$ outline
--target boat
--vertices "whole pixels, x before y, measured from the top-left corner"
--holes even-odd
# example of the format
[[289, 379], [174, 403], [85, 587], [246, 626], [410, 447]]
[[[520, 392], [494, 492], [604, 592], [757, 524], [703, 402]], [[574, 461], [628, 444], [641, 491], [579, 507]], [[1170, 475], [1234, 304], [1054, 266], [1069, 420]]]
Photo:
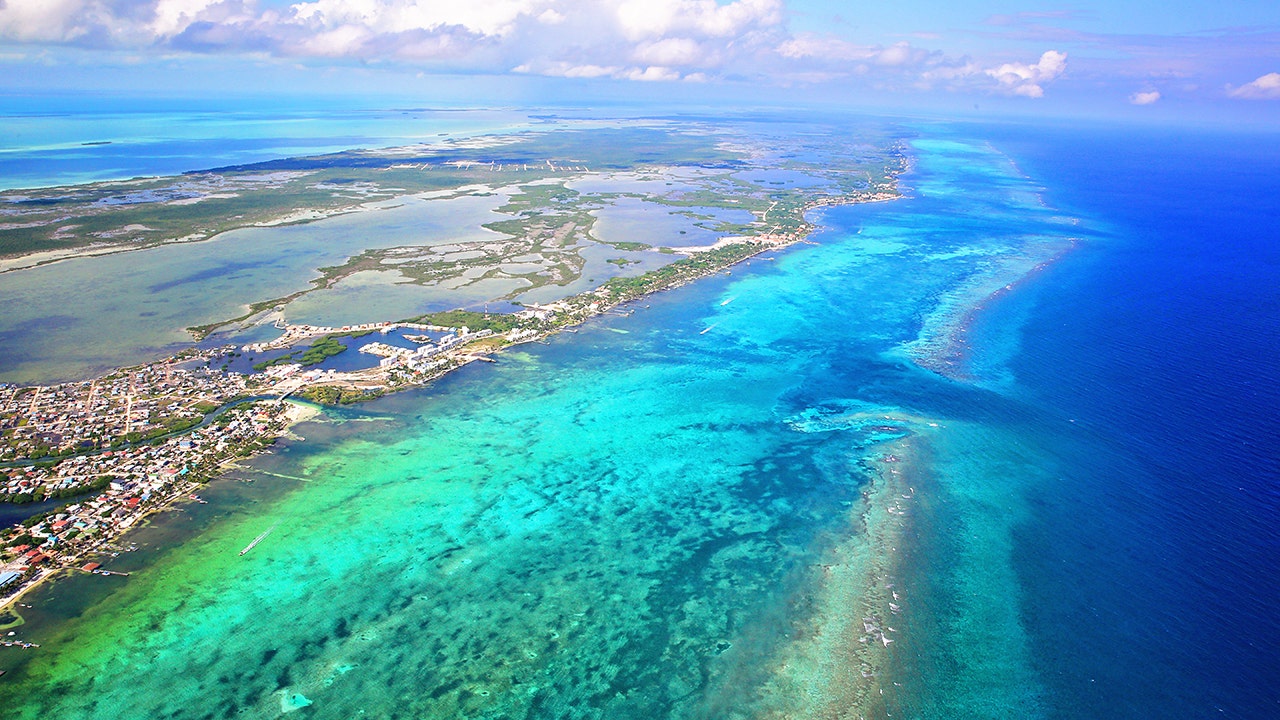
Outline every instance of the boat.
[[238, 555], [243, 556], [253, 549], [258, 544], [270, 534], [275, 529], [274, 525], [259, 535], [244, 548]]

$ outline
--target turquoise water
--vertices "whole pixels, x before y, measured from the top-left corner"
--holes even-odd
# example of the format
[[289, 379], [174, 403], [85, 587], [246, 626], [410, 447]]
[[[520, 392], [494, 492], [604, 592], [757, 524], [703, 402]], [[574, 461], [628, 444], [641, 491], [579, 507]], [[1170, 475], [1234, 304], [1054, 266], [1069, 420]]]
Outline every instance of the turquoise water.
[[[47, 594], [94, 598], [65, 603], [66, 618], [32, 615], [23, 635], [42, 642], [41, 653], [23, 657], [0, 693], [22, 699], [20, 717], [225, 717], [247, 710], [257, 717], [295, 711], [308, 717], [722, 717], [817, 715], [853, 707], [949, 714], [962, 708], [1006, 707], [1010, 717], [1036, 713], [1040, 693], [1016, 605], [1020, 588], [1011, 566], [1012, 529], [1024, 513], [1015, 485], [1038, 458], [973, 410], [1001, 404], [991, 391], [946, 379], [909, 361], [935, 345], [920, 327], [957, 328], [964, 298], [1044, 258], [1047, 231], [1070, 229], [1002, 155], [979, 143], [920, 140], [911, 199], [876, 207], [831, 209], [817, 246], [802, 246], [680, 290], [645, 299], [632, 317], [600, 319], [543, 347], [507, 353], [498, 365], [467, 369], [423, 391], [397, 395], [360, 408], [359, 415], [299, 427], [307, 438], [253, 464], [255, 503], [245, 506], [242, 488], [182, 544], [163, 550], [111, 594], [91, 577], [54, 585]], [[961, 593], [945, 612], [928, 601], [944, 591]], [[245, 558], [237, 552], [268, 527], [272, 533]]]
[[[1276, 706], [1277, 457], [1274, 452], [1277, 293], [1275, 157], [1237, 140], [926, 126], [912, 142], [915, 163], [899, 202], [824, 210], [816, 240], [637, 304], [633, 316], [597, 318], [577, 332], [504, 354], [497, 365], [471, 366], [423, 390], [395, 395], [297, 427], [302, 436], [201, 492], [210, 502], [167, 514], [130, 538], [143, 547], [112, 562], [130, 578], [76, 577], [41, 589], [16, 632], [40, 651], [0, 650], [0, 701], [16, 717], [614, 718], [899, 717], [928, 718], [1269, 717]], [[238, 552], [267, 529], [271, 533], [244, 558]], [[1030, 179], [996, 147], [1014, 151]]]

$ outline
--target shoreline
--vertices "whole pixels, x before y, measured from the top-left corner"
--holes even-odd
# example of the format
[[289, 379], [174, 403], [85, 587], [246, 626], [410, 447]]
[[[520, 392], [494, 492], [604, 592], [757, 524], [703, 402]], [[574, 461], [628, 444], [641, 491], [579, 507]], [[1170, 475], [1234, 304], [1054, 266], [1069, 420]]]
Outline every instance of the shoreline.
[[[894, 200], [903, 197], [893, 192], [869, 191], [865, 194], [818, 198], [802, 206], [800, 216], [804, 225], [787, 234], [766, 234], [744, 239], [736, 239], [722, 247], [690, 254], [686, 260], [709, 260], [707, 267], [693, 270], [686, 275], [668, 278], [652, 287], [622, 288], [605, 284], [562, 301], [592, 302], [577, 308], [563, 322], [503, 343], [494, 343], [482, 338], [465, 343], [445, 354], [440, 365], [429, 369], [408, 381], [393, 383], [389, 370], [381, 367], [346, 374], [335, 382], [304, 382], [295, 387], [269, 389], [280, 393], [280, 400], [264, 400], [246, 404], [249, 409], [266, 402], [286, 403], [293, 408], [300, 404], [284, 399], [307, 388], [334, 387], [360, 392], [359, 401], [376, 398], [389, 392], [419, 388], [477, 360], [493, 361], [489, 356], [528, 342], [541, 342], [558, 333], [576, 328], [591, 319], [651, 294], [677, 288], [721, 272], [770, 250], [781, 250], [807, 240], [820, 226], [806, 218], [807, 213], [818, 208]], [[10, 608], [26, 593], [67, 570], [73, 570], [99, 547], [123, 537], [147, 515], [164, 510], [199, 486], [197, 482], [186, 480], [158, 502], [149, 502], [143, 510], [124, 519], [115, 530], [99, 536], [93, 546], [71, 555], [59, 557], [57, 567], [41, 570], [21, 583], [12, 593], [0, 597], [0, 611]], [[256, 440], [268, 444], [285, 435], [293, 425], [311, 418], [323, 411], [307, 405], [307, 411], [285, 412], [288, 419], [284, 427], [264, 433]], [[211, 473], [209, 479], [225, 474], [226, 464], [240, 458], [232, 456]], [[727, 257], [715, 257], [716, 250], [730, 250], [734, 253]], [[164, 358], [144, 366], [169, 363], [173, 358]], [[248, 455], [251, 459], [259, 450]]]
[[[859, 712], [865, 717], [884, 716], [901, 674], [895, 655], [905, 651], [897, 638], [913, 631], [905, 601], [908, 589], [899, 586], [906, 554], [900, 552], [911, 528], [910, 510], [917, 489], [909, 483], [918, 444], [927, 442], [926, 420], [895, 413], [883, 416], [884, 421], [905, 423], [912, 430], [909, 436], [868, 449], [862, 462], [869, 478], [861, 500], [850, 509], [849, 524], [855, 530], [829, 550], [834, 560], [816, 567], [807, 584], [817, 597], [818, 621], [781, 647], [765, 684], [759, 690], [767, 700], [781, 698], [804, 704], [805, 715], [823, 717]], [[807, 242], [823, 225], [806, 217], [811, 210], [905, 198], [887, 193], [866, 199], [850, 197], [820, 198], [805, 204], [800, 214], [804, 224], [788, 235], [737, 239], [692, 253], [695, 258], [706, 252], [733, 246], [740, 255], [654, 287], [634, 292], [604, 293], [606, 285], [577, 295], [596, 300], [590, 309], [572, 321], [505, 344], [457, 348], [448, 364], [412, 381], [391, 387], [381, 369], [374, 369], [365, 379], [381, 375], [382, 393], [419, 388], [463, 366], [521, 344], [540, 341], [566, 330], [570, 332], [590, 319], [651, 294], [688, 285], [767, 252]], [[971, 321], [993, 299], [1017, 286], [1076, 246], [1073, 239], [1068, 248], [1036, 263], [1012, 281], [975, 301], [973, 289], [962, 287], [955, 304], [966, 311], [935, 327], [948, 350], [962, 341]], [[18, 603], [28, 592], [77, 568], [65, 567], [43, 572], [14, 596], [0, 601], [0, 612]], [[284, 413], [289, 422], [274, 437], [288, 436], [290, 428], [323, 412], [317, 407], [282, 400], [290, 406]], [[169, 509], [195, 486], [189, 484], [137, 517], [134, 523], [104, 543], [119, 539], [148, 515]], [[960, 380], [911, 353], [912, 362], [931, 372]], [[803, 684], [819, 677], [824, 691], [815, 693]], [[779, 718], [792, 716], [769, 708], [761, 717]], [[228, 465], [244, 458], [230, 458], [213, 477], [224, 477]], [[934, 355], [940, 365], [951, 355]]]
[[[576, 300], [578, 305], [561, 322], [507, 341], [492, 342], [486, 338], [461, 343], [443, 355], [442, 363], [404, 382], [393, 382], [389, 370], [379, 367], [345, 374], [335, 385], [362, 393], [358, 401], [373, 399], [387, 393], [423, 387], [457, 369], [478, 360], [494, 362], [489, 356], [528, 342], [540, 342], [563, 331], [572, 331], [591, 319], [652, 294], [682, 287], [730, 268], [766, 252], [786, 249], [800, 243], [815, 244], [809, 239], [822, 225], [807, 218], [808, 212], [823, 208], [896, 200], [905, 197], [896, 190], [901, 173], [894, 173], [889, 190], [875, 189], [846, 195], [818, 197], [800, 206], [800, 226], [787, 233], [762, 233], [756, 236], [734, 237], [685, 255], [685, 261], [706, 262], [706, 267], [685, 266], [687, 273], [655, 280], [653, 286], [624, 287], [608, 282], [559, 302], [567, 304]], [[121, 539], [149, 515], [165, 511], [184, 498], [191, 497], [201, 483], [195, 480], [183, 480], [162, 498], [150, 500], [145, 507], [121, 520], [119, 524], [97, 536], [93, 544], [72, 554], [55, 557], [56, 566], [42, 568], [7, 594], [0, 596], [0, 612], [10, 611], [30, 592], [70, 572], [82, 571], [80, 566], [104, 546]], [[322, 414], [321, 408], [285, 399], [306, 388], [326, 386], [321, 382], [304, 383], [281, 392], [278, 400], [259, 400], [243, 406], [251, 410], [265, 403], [288, 404], [283, 426], [264, 431], [244, 448], [260, 443], [245, 456], [235, 453], [202, 478], [206, 481], [224, 476], [234, 462], [255, 457], [278, 438], [288, 436], [292, 427]], [[140, 250], [185, 241], [180, 239], [140, 247], [101, 249], [97, 253], [72, 252], [22, 269], [82, 257]], [[170, 363], [174, 358], [168, 356], [139, 367]], [[0, 259], [0, 269], [8, 259]]]
[[[0, 597], [0, 613], [11, 612], [23, 597], [37, 588], [68, 573], [83, 572], [82, 565], [91, 557], [104, 552], [106, 546], [128, 535], [130, 531], [141, 526], [146, 517], [166, 511], [182, 500], [198, 501], [194, 493], [207, 482], [223, 477], [236, 462], [247, 458], [234, 453], [219, 462], [207, 477], [201, 476], [180, 482], [162, 497], [149, 501], [146, 506], [139, 505], [140, 510], [124, 519], [120, 524], [96, 537], [94, 543], [74, 553], [57, 557], [57, 564], [41, 568], [32, 576], [24, 580], [15, 588]], [[312, 420], [322, 414], [322, 409], [310, 404], [284, 398], [276, 400], [255, 401], [253, 407], [265, 402], [287, 405], [279, 414], [284, 421], [279, 428], [269, 428], [257, 438], [268, 445], [281, 437], [298, 437], [290, 432], [295, 425]], [[259, 450], [250, 454], [250, 459], [263, 451]], [[14, 627], [23, 623], [19, 622], [2, 627]]]

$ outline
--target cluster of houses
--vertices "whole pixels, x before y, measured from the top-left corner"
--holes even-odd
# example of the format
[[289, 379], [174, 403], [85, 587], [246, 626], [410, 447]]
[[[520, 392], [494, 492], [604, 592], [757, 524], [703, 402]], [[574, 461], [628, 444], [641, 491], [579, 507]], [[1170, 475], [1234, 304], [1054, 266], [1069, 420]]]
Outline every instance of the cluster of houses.
[[382, 358], [379, 362], [379, 368], [388, 368], [402, 366], [415, 371], [427, 371], [442, 364], [432, 358], [462, 344], [494, 335], [493, 330], [485, 329], [475, 332], [464, 326], [455, 333], [446, 335], [433, 342], [424, 344], [416, 348], [406, 348], [394, 346], [379, 342], [368, 343], [359, 348], [360, 352], [374, 355]]
[[[11, 585], [47, 566], [75, 560], [132, 525], [150, 505], [159, 504], [189, 490], [191, 481], [211, 477], [224, 461], [242, 454], [254, 443], [277, 435], [287, 423], [284, 403], [267, 402], [230, 409], [216, 423], [155, 445], [145, 445], [66, 459], [52, 467], [21, 467], [0, 469], [0, 479], [7, 494], [34, 487], [72, 488], [93, 483], [94, 489], [57, 512], [10, 528], [1, 529], [0, 577], [8, 577]], [[0, 588], [5, 595], [11, 588]]]
[[246, 379], [243, 375], [177, 368], [165, 363], [124, 370], [98, 379], [47, 386], [2, 386], [0, 393], [0, 461], [31, 459], [37, 460], [107, 446], [124, 438], [136, 439], [163, 429], [176, 420], [202, 417], [204, 411], [245, 393]]

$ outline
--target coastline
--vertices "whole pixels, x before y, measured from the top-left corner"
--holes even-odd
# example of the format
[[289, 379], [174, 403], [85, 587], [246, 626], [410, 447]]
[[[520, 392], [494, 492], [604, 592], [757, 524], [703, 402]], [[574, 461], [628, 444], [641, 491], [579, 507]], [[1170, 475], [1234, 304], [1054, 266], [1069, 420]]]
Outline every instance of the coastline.
[[[105, 532], [96, 538], [93, 544], [74, 553], [57, 557], [57, 563], [39, 568], [37, 572], [0, 597], [0, 613], [10, 610], [27, 594], [38, 587], [67, 573], [83, 572], [82, 562], [106, 551], [107, 547], [125, 537], [132, 530], [142, 526], [146, 517], [166, 511], [179, 502], [199, 502], [195, 492], [208, 481], [220, 477], [233, 467], [236, 462], [245, 458], [235, 453], [224, 459], [206, 476], [200, 474], [192, 479], [184, 479], [162, 497], [150, 499], [146, 505], [138, 504], [139, 511], [127, 517], [112, 531]], [[267, 429], [257, 439], [268, 446], [280, 437], [293, 436], [291, 431], [294, 426], [314, 419], [323, 413], [321, 409], [313, 405], [295, 400], [281, 399], [272, 401], [257, 401], [251, 405], [256, 406], [264, 402], [276, 403], [285, 406], [278, 415], [285, 422]], [[13, 627], [22, 623], [18, 622], [1, 627]]]
[[[335, 383], [338, 387], [360, 392], [359, 400], [371, 399], [383, 394], [422, 386], [477, 360], [493, 361], [489, 356], [510, 347], [530, 342], [540, 342], [557, 333], [574, 328], [592, 318], [654, 293], [676, 288], [718, 273], [767, 251], [780, 250], [805, 241], [819, 226], [806, 218], [808, 211], [824, 207], [888, 201], [901, 198], [894, 192], [877, 191], [833, 197], [817, 198], [802, 206], [800, 214], [803, 224], [792, 232], [734, 239], [726, 245], [689, 253], [685, 260], [704, 262], [705, 266], [661, 281], [651, 286], [621, 288], [607, 283], [561, 302], [578, 301], [579, 307], [563, 321], [535, 332], [529, 331], [506, 342], [492, 342], [485, 338], [460, 345], [446, 355], [440, 363], [407, 382], [393, 382], [391, 374], [380, 367], [347, 374]], [[58, 567], [43, 568], [13, 589], [12, 594], [0, 596], [0, 611], [11, 607], [30, 590], [68, 570], [73, 570], [100, 547], [124, 536], [146, 516], [164, 510], [196, 489], [199, 483], [187, 480], [162, 499], [139, 506], [140, 511], [122, 521], [116, 531], [102, 535], [91, 548], [58, 558]], [[261, 434], [256, 440], [266, 445], [285, 435], [293, 425], [314, 417], [320, 409], [282, 399], [307, 387], [333, 387], [324, 383], [304, 384], [294, 386], [271, 388], [282, 398], [276, 401], [298, 409], [285, 412], [286, 425]], [[236, 457], [223, 462], [210, 478], [219, 476]], [[173, 358], [164, 358], [144, 367], [172, 362]], [[260, 401], [249, 404], [250, 408], [260, 406]]]
[[[898, 584], [906, 558], [900, 551], [912, 528], [910, 510], [918, 488], [909, 483], [921, 445], [928, 440], [913, 431], [913, 436], [880, 445], [868, 453], [863, 465], [870, 479], [861, 499], [849, 512], [850, 536], [831, 549], [832, 562], [815, 567], [811, 584], [818, 619], [784, 646], [774, 676], [763, 691], [774, 697], [800, 698], [805, 704], [805, 715], [816, 717], [852, 717], [852, 707], [868, 717], [885, 713], [897, 680], [905, 680], [897, 668], [912, 628], [906, 602], [896, 602], [908, 592]], [[540, 341], [652, 293], [679, 287], [718, 273], [769, 250], [779, 250], [808, 240], [821, 223], [806, 220], [803, 227], [779, 243], [729, 243], [745, 253], [728, 262], [628, 296], [599, 295], [599, 289], [582, 294], [595, 297], [595, 307], [570, 323], [503, 345], [491, 344], [481, 348], [465, 348], [454, 358], [458, 361], [412, 383], [386, 388], [388, 392], [421, 386], [471, 362], [518, 344]], [[993, 298], [1010, 291], [1068, 251], [1069, 247], [985, 294], [1000, 277], [998, 273], [975, 286], [960, 286], [948, 316], [952, 322], [928, 326], [945, 336], [943, 344], [931, 367], [927, 352], [911, 358], [921, 368], [958, 380], [969, 378], [945, 371], [956, 347], [968, 350], [963, 338], [971, 321]], [[824, 207], [894, 199], [855, 200], [846, 198], [821, 198], [805, 205], [801, 214]], [[319, 412], [315, 407], [299, 408], [289, 427]], [[812, 691], [813, 677], [822, 678], [822, 692]], [[790, 717], [791, 713], [779, 711], [763, 717]], [[1016, 261], [1000, 268], [1023, 267]], [[919, 418], [908, 421], [915, 432]], [[968, 356], [961, 356], [955, 363], [960, 367]]]

